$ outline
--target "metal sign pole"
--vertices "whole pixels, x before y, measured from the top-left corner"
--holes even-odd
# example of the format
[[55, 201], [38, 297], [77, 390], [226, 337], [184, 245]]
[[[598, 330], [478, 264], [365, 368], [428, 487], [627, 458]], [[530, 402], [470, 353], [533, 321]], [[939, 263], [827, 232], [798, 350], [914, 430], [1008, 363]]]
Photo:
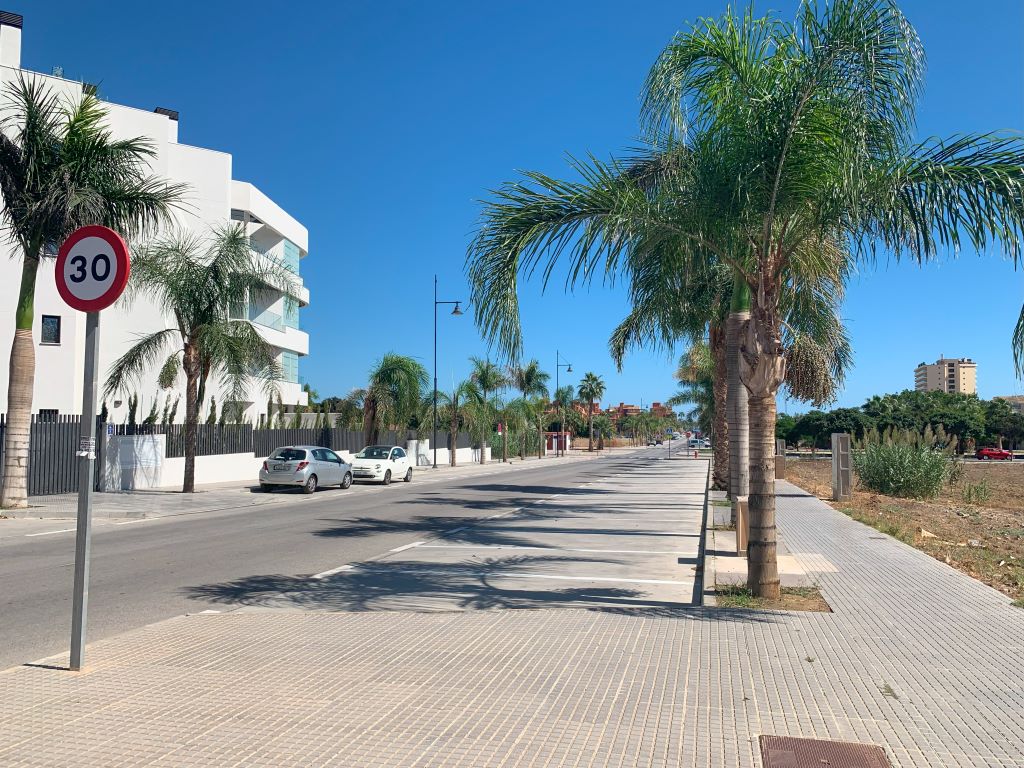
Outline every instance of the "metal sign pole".
[[79, 671], [82, 667], [85, 640], [88, 591], [91, 531], [92, 497], [95, 470], [97, 362], [99, 342], [99, 312], [88, 312], [86, 322], [84, 377], [82, 417], [79, 450], [79, 478], [72, 624], [70, 662], [70, 671]]

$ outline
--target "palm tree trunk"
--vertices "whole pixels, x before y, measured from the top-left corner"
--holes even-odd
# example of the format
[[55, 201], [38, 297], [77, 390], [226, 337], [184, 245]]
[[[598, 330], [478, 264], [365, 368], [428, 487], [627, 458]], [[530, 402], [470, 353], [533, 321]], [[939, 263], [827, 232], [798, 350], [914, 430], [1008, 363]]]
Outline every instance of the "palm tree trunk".
[[776, 555], [774, 448], [776, 417], [776, 393], [750, 397], [750, 478], [748, 563], [748, 585], [753, 595], [777, 600], [781, 594]]
[[484, 415], [481, 432], [480, 455], [480, 464], [486, 464], [486, 458], [487, 436], [490, 426], [488, 393], [486, 389], [483, 392], [483, 399]]
[[545, 446], [545, 436], [543, 428], [543, 420], [538, 420], [538, 459], [544, 458]]
[[729, 385], [726, 346], [726, 334], [721, 325], [715, 324], [710, 326], [709, 340], [713, 359], [713, 378], [714, 412], [712, 443], [713, 453], [713, 489], [718, 490], [729, 490], [730, 470], [729, 441], [727, 402]]
[[735, 524], [738, 501], [746, 499], [749, 494], [749, 430], [748, 391], [741, 381], [740, 372], [740, 350], [742, 329], [750, 318], [750, 290], [740, 275], [734, 278], [731, 310], [727, 320], [726, 347], [728, 374], [727, 396], [728, 432], [730, 453], [729, 460], [729, 494], [732, 501], [732, 520]]
[[594, 449], [594, 439], [593, 416], [593, 404], [592, 400], [588, 407], [589, 437], [588, 448], [588, 452], [592, 452]]
[[186, 377], [186, 404], [184, 444], [184, 472], [182, 493], [192, 493], [195, 489], [195, 464], [197, 429], [199, 410], [198, 391], [200, 374], [194, 354], [190, 348], [186, 346], [183, 363]]
[[39, 262], [37, 258], [26, 255], [23, 261], [21, 281], [15, 319], [16, 323], [9, 364], [9, 375], [7, 417], [4, 439], [4, 463], [0, 507], [9, 509], [27, 507], [28, 489], [28, 466], [30, 446], [31, 417], [34, 389], [35, 357], [33, 340], [34, 300], [36, 278]]

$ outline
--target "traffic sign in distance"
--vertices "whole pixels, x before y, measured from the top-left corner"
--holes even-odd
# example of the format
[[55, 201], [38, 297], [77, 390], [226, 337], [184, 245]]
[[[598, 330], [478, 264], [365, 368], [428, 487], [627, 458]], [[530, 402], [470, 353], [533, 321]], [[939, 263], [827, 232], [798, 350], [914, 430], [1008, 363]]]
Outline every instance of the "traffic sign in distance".
[[62, 299], [72, 308], [85, 312], [97, 312], [113, 304], [122, 293], [128, 281], [130, 269], [130, 261], [127, 247], [122, 238], [113, 230], [103, 226], [91, 225], [76, 229], [59, 248], [55, 273], [57, 289]]

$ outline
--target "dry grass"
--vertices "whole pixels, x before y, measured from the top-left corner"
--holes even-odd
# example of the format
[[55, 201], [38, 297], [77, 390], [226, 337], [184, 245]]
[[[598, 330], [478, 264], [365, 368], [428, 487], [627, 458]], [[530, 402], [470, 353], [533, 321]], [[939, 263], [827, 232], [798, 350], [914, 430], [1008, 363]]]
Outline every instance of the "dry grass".
[[831, 609], [820, 593], [817, 587], [783, 587], [780, 600], [770, 600], [752, 597], [749, 588], [738, 586], [719, 586], [715, 588], [716, 607], [762, 610], [775, 610], [825, 612], [831, 612]]
[[[857, 520], [905, 542], [1001, 591], [1024, 607], [1024, 493], [1024, 463], [966, 463], [966, 477], [956, 488], [945, 487], [938, 498], [928, 501], [917, 501], [856, 490], [850, 502], [832, 503], [834, 507]], [[827, 460], [789, 460], [787, 464], [787, 480], [828, 501], [831, 494], [831, 463]], [[964, 500], [966, 487], [987, 489], [987, 498], [972, 495], [972, 504]]]

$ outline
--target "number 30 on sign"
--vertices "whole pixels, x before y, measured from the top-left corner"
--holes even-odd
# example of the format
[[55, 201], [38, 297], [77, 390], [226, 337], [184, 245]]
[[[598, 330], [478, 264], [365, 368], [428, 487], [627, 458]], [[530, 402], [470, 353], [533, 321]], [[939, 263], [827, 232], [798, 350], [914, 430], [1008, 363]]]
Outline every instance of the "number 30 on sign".
[[62, 298], [69, 306], [84, 312], [97, 312], [113, 304], [122, 293], [127, 283], [130, 270], [130, 261], [127, 247], [122, 238], [111, 229], [101, 226], [85, 226], [75, 231], [63, 244], [59, 250], [55, 272], [57, 288]]

